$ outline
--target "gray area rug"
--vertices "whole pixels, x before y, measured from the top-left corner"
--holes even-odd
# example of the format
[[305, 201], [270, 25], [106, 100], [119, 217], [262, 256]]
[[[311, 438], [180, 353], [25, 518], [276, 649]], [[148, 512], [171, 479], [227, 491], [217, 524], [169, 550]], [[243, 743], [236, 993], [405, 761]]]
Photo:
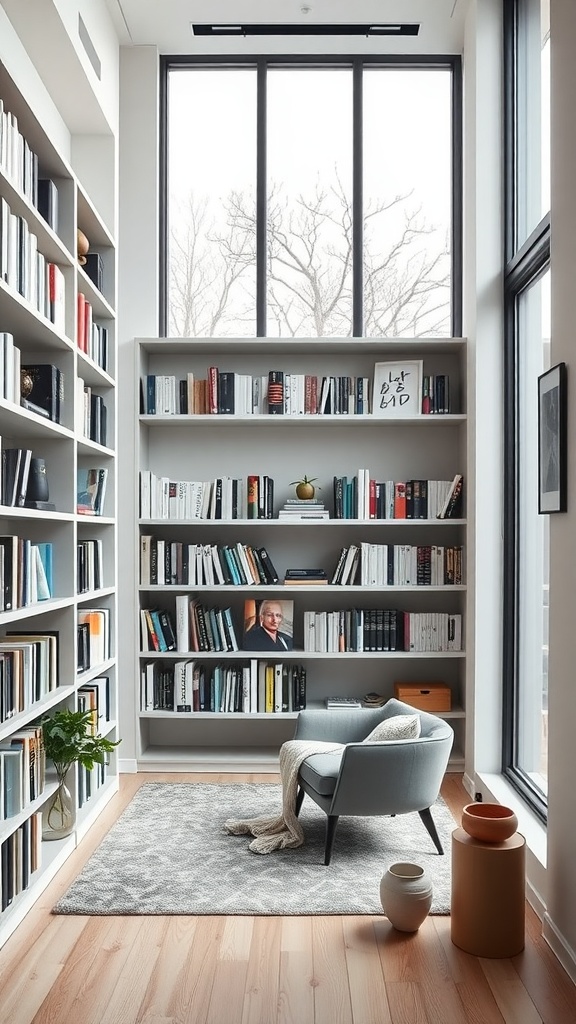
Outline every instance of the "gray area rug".
[[306, 796], [300, 815], [306, 838], [304, 847], [264, 855], [253, 853], [248, 848], [251, 836], [231, 836], [222, 829], [225, 819], [277, 814], [281, 807], [281, 786], [274, 784], [147, 783], [143, 785], [53, 911], [57, 914], [102, 915], [239, 915], [382, 914], [378, 888], [382, 874], [395, 861], [409, 861], [423, 866], [430, 876], [434, 891], [431, 914], [449, 914], [451, 833], [456, 823], [441, 798], [431, 809], [445, 853], [439, 856], [417, 813], [385, 818], [340, 817], [330, 866], [323, 865], [326, 815]]

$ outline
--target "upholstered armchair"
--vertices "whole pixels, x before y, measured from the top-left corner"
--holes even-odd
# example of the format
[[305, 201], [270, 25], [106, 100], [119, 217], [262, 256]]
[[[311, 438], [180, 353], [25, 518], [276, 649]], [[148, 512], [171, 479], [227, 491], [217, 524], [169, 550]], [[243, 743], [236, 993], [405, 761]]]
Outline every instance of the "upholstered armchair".
[[[330, 863], [339, 815], [394, 815], [417, 811], [439, 854], [444, 853], [430, 809], [438, 796], [452, 746], [454, 733], [448, 722], [429, 713], [420, 711], [396, 699], [392, 699], [379, 709], [349, 709], [304, 710], [299, 714], [294, 739], [346, 744], [339, 752], [312, 754], [303, 761], [299, 768], [296, 814], [300, 811], [305, 794], [311, 797], [327, 815], [324, 864]], [[365, 740], [379, 724], [394, 718], [407, 715], [420, 717], [419, 735], [412, 739]], [[393, 730], [395, 722], [381, 731]]]

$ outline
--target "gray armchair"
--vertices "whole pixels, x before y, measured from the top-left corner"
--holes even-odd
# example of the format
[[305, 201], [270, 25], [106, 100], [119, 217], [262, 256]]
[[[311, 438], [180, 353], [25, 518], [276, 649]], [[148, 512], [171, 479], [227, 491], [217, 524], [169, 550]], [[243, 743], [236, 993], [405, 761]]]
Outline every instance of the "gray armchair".
[[[392, 698], [384, 706], [377, 709], [351, 709], [306, 710], [299, 713], [294, 739], [326, 741], [346, 744], [342, 752], [311, 755], [303, 761], [299, 769], [296, 814], [300, 811], [305, 794], [309, 795], [327, 815], [324, 864], [330, 863], [339, 815], [367, 816], [400, 814], [417, 811], [440, 855], [444, 853], [430, 810], [438, 796], [455, 735], [449, 723], [429, 713], [423, 712]], [[418, 739], [363, 743], [364, 738], [384, 719], [403, 714], [420, 715], [421, 733]]]

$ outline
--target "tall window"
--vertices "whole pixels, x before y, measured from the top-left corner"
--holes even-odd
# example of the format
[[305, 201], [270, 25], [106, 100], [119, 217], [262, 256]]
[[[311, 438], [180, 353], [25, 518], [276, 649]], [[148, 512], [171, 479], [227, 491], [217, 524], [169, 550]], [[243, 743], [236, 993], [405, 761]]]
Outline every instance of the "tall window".
[[538, 514], [538, 376], [550, 367], [550, 144], [549, 82], [550, 72], [548, 0], [507, 0], [505, 13], [507, 157], [507, 262], [505, 280], [506, 327], [505, 352], [506, 405], [505, 410], [505, 520], [504, 727], [503, 770], [537, 813], [545, 820], [547, 808], [547, 764], [549, 516]]
[[461, 332], [461, 271], [460, 66], [457, 58], [409, 66], [391, 60], [278, 58], [179, 60], [172, 58], [163, 61], [163, 186], [162, 333], [174, 336], [447, 336]]

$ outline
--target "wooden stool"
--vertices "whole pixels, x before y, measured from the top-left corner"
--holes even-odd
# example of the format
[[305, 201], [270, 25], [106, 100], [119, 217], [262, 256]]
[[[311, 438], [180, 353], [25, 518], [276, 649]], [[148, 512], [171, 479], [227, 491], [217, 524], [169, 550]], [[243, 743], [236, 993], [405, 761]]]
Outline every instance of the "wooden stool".
[[498, 958], [514, 956], [524, 948], [525, 912], [525, 838], [518, 833], [502, 843], [487, 843], [476, 840], [461, 828], [456, 828], [452, 834], [451, 933], [452, 942], [464, 951], [480, 957]]

